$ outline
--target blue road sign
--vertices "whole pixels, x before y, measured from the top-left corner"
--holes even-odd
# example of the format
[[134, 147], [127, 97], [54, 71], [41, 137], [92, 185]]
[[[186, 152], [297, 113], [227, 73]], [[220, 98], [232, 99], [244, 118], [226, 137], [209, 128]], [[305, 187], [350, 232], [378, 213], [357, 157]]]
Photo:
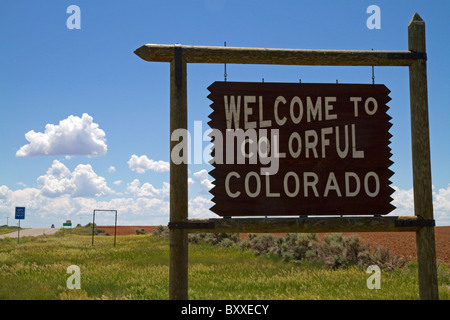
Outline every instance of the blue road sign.
[[15, 210], [15, 219], [25, 219], [25, 207], [16, 207]]

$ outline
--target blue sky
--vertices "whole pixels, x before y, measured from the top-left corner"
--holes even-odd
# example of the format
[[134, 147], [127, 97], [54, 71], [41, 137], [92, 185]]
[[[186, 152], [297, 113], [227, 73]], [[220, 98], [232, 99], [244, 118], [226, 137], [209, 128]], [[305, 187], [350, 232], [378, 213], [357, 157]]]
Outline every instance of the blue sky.
[[[144, 62], [134, 54], [134, 50], [146, 43], [222, 46], [226, 40], [228, 46], [274, 48], [378, 50], [407, 50], [407, 25], [416, 11], [426, 22], [431, 153], [435, 216], [439, 225], [450, 225], [450, 150], [448, 146], [450, 114], [448, 77], [450, 70], [448, 59], [450, 25], [448, 19], [450, 4], [446, 1], [372, 1], [350, 0], [295, 1], [205, 0], [171, 1], [16, 1], [0, 2], [0, 37], [2, 44], [0, 55], [0, 223], [14, 224], [14, 206], [26, 206], [26, 218], [20, 225], [31, 227], [61, 225], [67, 219], [84, 224], [92, 220], [92, 209], [119, 209], [119, 224], [128, 225], [168, 224], [169, 102], [169, 63]], [[393, 185], [397, 190], [394, 196], [397, 209], [392, 215], [409, 215], [413, 214], [408, 71], [407, 67], [375, 67], [375, 82], [384, 84], [391, 90], [390, 113], [392, 119]], [[347, 83], [371, 83], [371, 67], [338, 67], [227, 65], [228, 81], [296, 82]], [[194, 121], [202, 121], [205, 131], [210, 111], [207, 87], [215, 81], [223, 81], [223, 64], [188, 64], [188, 126], [192, 129]], [[208, 209], [211, 204], [208, 188], [212, 179], [205, 173], [212, 168], [206, 164], [189, 165], [190, 188], [189, 199], [190, 217], [215, 217]], [[367, 29], [366, 22], [370, 15], [366, 11], [369, 5], [378, 5], [381, 11], [381, 29]], [[65, 22], [72, 15], [65, 10], [73, 4], [81, 8], [81, 29], [68, 29]], [[105, 214], [98, 218], [98, 224], [114, 224], [114, 217]], [[69, 140], [78, 133], [78, 140]]]

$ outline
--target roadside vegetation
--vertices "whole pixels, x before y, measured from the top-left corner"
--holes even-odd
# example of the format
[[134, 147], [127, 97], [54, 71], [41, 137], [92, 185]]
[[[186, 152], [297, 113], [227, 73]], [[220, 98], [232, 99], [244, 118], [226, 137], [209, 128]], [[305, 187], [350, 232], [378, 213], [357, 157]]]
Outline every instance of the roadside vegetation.
[[[290, 299], [418, 299], [417, 264], [405, 261], [397, 267], [381, 267], [381, 289], [371, 289], [367, 288], [367, 279], [372, 275], [366, 272], [367, 267], [362, 261], [354, 263], [354, 254], [340, 246], [357, 247], [355, 239], [346, 239], [337, 235], [331, 236], [326, 245], [312, 238], [305, 239], [301, 236], [282, 239], [268, 235], [259, 235], [242, 241], [235, 235], [192, 235], [189, 247], [189, 299], [275, 299], [279, 300]], [[93, 247], [90, 236], [77, 234], [81, 229], [74, 228], [71, 234], [46, 235], [33, 238], [28, 237], [18, 245], [13, 239], [0, 240], [0, 299], [168, 299], [169, 245], [164, 227], [150, 234], [122, 236], [117, 238], [117, 246], [113, 248], [113, 236], [98, 236]], [[440, 299], [450, 300], [450, 267], [440, 264], [438, 269]], [[69, 276], [66, 269], [73, 264], [80, 268], [81, 289], [68, 289], [66, 284]], [[320, 260], [326, 250], [333, 251], [331, 255], [339, 258]], [[291, 249], [289, 243], [295, 243], [299, 248]], [[92, 226], [87, 226], [85, 230], [92, 232]], [[302, 246], [301, 242], [309, 242]]]
[[[3, 234], [14, 232], [18, 230], [18, 227], [17, 226], [13, 226], [3, 225], [1, 226], [0, 227], [0, 235]], [[21, 230], [24, 228], [20, 228]]]
[[92, 223], [89, 223], [84, 226], [83, 226], [79, 224], [74, 228], [61, 228], [56, 234], [56, 236], [63, 236], [69, 234], [78, 235], [82, 235], [91, 236], [94, 229], [94, 234], [95, 236], [100, 235], [110, 235], [103, 230], [99, 228], [98, 228], [96, 224], [94, 224], [94, 228]]
[[[279, 260], [296, 263], [307, 262], [319, 265], [325, 268], [338, 269], [353, 266], [365, 268], [371, 265], [376, 265], [385, 270], [392, 270], [406, 266], [407, 261], [400, 256], [392, 254], [388, 248], [383, 247], [379, 247], [374, 250], [370, 250], [370, 245], [361, 243], [358, 235], [343, 236], [337, 233], [327, 234], [323, 237], [323, 241], [319, 241], [317, 235], [313, 233], [289, 233], [284, 236], [276, 236], [272, 234], [249, 234], [247, 239], [241, 239], [238, 234], [214, 233], [208, 233], [204, 234], [189, 234], [189, 243], [206, 243], [226, 247], [234, 246], [242, 250], [248, 250], [257, 256], [266, 256], [274, 260]], [[153, 231], [153, 235], [168, 239], [168, 229], [161, 227]]]

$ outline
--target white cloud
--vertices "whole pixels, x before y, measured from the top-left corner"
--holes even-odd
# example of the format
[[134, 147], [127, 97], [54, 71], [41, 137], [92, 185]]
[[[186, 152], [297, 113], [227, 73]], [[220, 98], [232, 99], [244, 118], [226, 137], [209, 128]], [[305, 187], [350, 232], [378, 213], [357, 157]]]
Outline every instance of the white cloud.
[[211, 200], [200, 196], [198, 196], [194, 198], [189, 200], [188, 203], [189, 214], [190, 218], [216, 218], [218, 217], [209, 210], [213, 203]]
[[116, 168], [115, 167], [111, 165], [108, 169], [108, 172], [112, 173], [110, 172], [115, 172], [116, 170]]
[[75, 187], [71, 180], [71, 172], [64, 164], [57, 160], [54, 160], [51, 167], [47, 171], [45, 175], [38, 177], [37, 182], [39, 187], [42, 189], [43, 195], [50, 197], [55, 197], [60, 196], [64, 194], [71, 194], [75, 191]]
[[7, 215], [13, 213], [15, 206], [22, 206], [26, 207], [26, 217], [28, 217], [29, 213], [39, 209], [45, 206], [46, 208], [46, 198], [41, 196], [41, 190], [34, 188], [26, 188], [14, 191], [3, 185], [4, 186], [0, 186], [0, 212]]
[[[434, 218], [437, 225], [450, 225], [450, 184], [445, 188], [440, 188], [437, 192], [433, 191], [433, 208]], [[393, 185], [395, 191], [392, 196], [393, 198], [392, 204], [397, 208], [390, 214], [398, 216], [411, 216], [415, 214], [414, 209], [414, 194], [413, 189], [403, 190]]]
[[118, 186], [120, 186], [121, 185], [123, 181], [121, 180], [117, 180], [112, 183]]
[[77, 116], [70, 115], [67, 119], [61, 120], [58, 125], [50, 124], [46, 124], [44, 133], [32, 131], [26, 132], [25, 137], [29, 144], [24, 145], [16, 152], [16, 156], [21, 157], [28, 157], [48, 155], [67, 155], [65, 156], [82, 155], [97, 156], [106, 154], [107, 148], [105, 136], [105, 132], [99, 128], [99, 125], [93, 122], [93, 118], [86, 113], [84, 113], [81, 118]]
[[163, 185], [161, 189], [156, 188], [151, 184], [146, 182], [141, 186], [139, 179], [134, 179], [131, 183], [127, 184], [127, 191], [135, 197], [155, 197], [168, 200], [169, 198], [170, 186], [168, 182], [163, 182]]
[[3, 185], [1, 186], [0, 187], [0, 201], [1, 199], [5, 199], [9, 198], [12, 192], [7, 186]]
[[399, 216], [409, 216], [414, 215], [414, 200], [413, 189], [405, 190], [400, 189], [395, 186], [391, 187], [396, 191], [392, 195], [393, 200], [392, 203], [396, 208], [392, 213]]
[[197, 172], [193, 173], [194, 177], [194, 181], [198, 182], [200, 184], [202, 193], [208, 193], [209, 191], [213, 186], [212, 182], [209, 180], [208, 176], [208, 172], [204, 169]]
[[114, 192], [108, 187], [104, 178], [97, 175], [93, 170], [90, 164], [79, 164], [72, 173], [64, 164], [55, 159], [45, 175], [41, 176], [37, 179], [38, 185], [41, 189], [44, 196], [51, 197], [58, 197], [66, 194], [75, 197], [84, 197], [105, 196]]
[[80, 163], [75, 169], [72, 175], [72, 181], [75, 186], [75, 190], [73, 196], [83, 197], [86, 196], [88, 197], [93, 196], [102, 196], [107, 195], [113, 193], [113, 192], [107, 185], [105, 178], [98, 176], [93, 170], [90, 164], [85, 165]]
[[155, 161], [151, 159], [150, 159], [145, 155], [138, 157], [139, 156], [133, 154], [128, 162], [129, 168], [134, 171], [141, 174], [146, 172], [146, 171], [150, 170], [158, 172], [168, 172], [170, 169], [170, 165], [168, 162], [160, 161]]
[[443, 188], [439, 189], [437, 193], [433, 191], [433, 196], [434, 200], [433, 204], [434, 208], [434, 216], [436, 221], [441, 225], [445, 225], [450, 226], [450, 183], [445, 189]]
[[440, 210], [449, 212], [450, 214], [450, 183], [445, 190], [444, 188], [439, 189], [437, 193], [433, 191], [433, 193], [435, 200], [434, 205], [436, 210]]
[[[108, 200], [99, 200], [99, 198], [95, 198], [73, 197], [67, 194], [52, 198], [44, 195], [41, 189], [33, 188], [27, 188], [20, 190], [13, 191], [4, 186], [0, 186], [0, 193], [5, 196], [0, 199], [0, 216], [8, 216], [13, 217], [15, 206], [22, 206], [26, 207], [26, 218], [21, 224], [29, 226], [32, 220], [41, 226], [50, 226], [53, 222], [58, 228], [67, 219], [71, 219], [78, 224], [78, 217], [83, 217], [83, 225], [92, 220], [93, 209], [99, 209], [118, 210], [118, 225], [167, 225], [169, 214], [169, 202], [161, 199], [151, 198], [135, 198], [131, 197], [125, 198], [116, 198]], [[114, 217], [113, 213], [105, 212], [96, 215], [95, 221], [98, 225], [114, 225]]]

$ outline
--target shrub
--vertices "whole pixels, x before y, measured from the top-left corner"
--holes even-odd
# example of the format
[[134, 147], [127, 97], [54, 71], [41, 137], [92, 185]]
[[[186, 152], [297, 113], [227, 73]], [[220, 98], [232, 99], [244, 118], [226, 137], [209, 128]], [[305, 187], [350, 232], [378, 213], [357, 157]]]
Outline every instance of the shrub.
[[90, 222], [84, 226], [79, 225], [78, 224], [76, 228], [72, 229], [76, 234], [92, 234], [92, 229], [94, 229], [94, 235], [110, 235], [106, 233], [105, 230], [98, 228], [96, 224], [93, 224]]
[[165, 239], [168, 239], [169, 237], [169, 230], [161, 225], [156, 228], [158, 229], [153, 230], [152, 233], [153, 236], [158, 237]]
[[[359, 249], [358, 243], [360, 242], [356, 239], [346, 240], [345, 241], [343, 235], [334, 233], [324, 235], [323, 242], [319, 244], [318, 249], [318, 258], [323, 262], [325, 266], [335, 269], [348, 266], [351, 264], [357, 264], [357, 259], [355, 259], [355, 255], [357, 257]], [[352, 250], [348, 250], [347, 244], [351, 244]]]
[[283, 237], [276, 236], [272, 234], [264, 234], [260, 235], [249, 235], [249, 240], [244, 243], [241, 247], [243, 249], [247, 248], [251, 250], [256, 255], [272, 255], [281, 257], [285, 248], [285, 242]]
[[217, 245], [217, 244], [228, 247], [240, 242], [239, 234], [217, 233], [209, 233], [205, 234], [202, 233], [198, 234], [189, 234], [188, 237], [189, 242], [194, 244], [202, 242], [208, 243], [213, 245]]
[[140, 228], [142, 229], [136, 229], [136, 231], [135, 231], [137, 235], [141, 235], [146, 234], [146, 232], [144, 228]]
[[205, 236], [206, 234], [189, 233], [188, 235], [188, 239], [189, 243], [197, 244], [203, 241], [204, 241]]
[[229, 247], [234, 245], [235, 243], [234, 241], [229, 238], [224, 238], [223, 240], [219, 242], [219, 245], [225, 247]]
[[314, 260], [315, 257], [317, 257], [318, 243], [317, 234], [303, 233], [299, 234], [295, 233], [287, 233], [285, 239], [285, 244], [283, 247], [283, 251], [282, 256], [285, 261], [293, 260], [296, 261], [301, 261], [306, 259], [310, 260]]
[[406, 261], [401, 256], [392, 254], [389, 248], [383, 247], [381, 246], [376, 248], [374, 252], [371, 255], [371, 264], [374, 264], [385, 270], [393, 270], [397, 268], [403, 267], [406, 265]]
[[[256, 256], [265, 255], [272, 257], [278, 257], [286, 261], [298, 262], [305, 261], [322, 264], [324, 267], [334, 269], [345, 268], [353, 265], [365, 268], [370, 265], [376, 265], [385, 270], [391, 270], [405, 266], [405, 261], [399, 256], [393, 255], [388, 248], [382, 247], [378, 247], [371, 253], [369, 245], [361, 243], [358, 235], [342, 236], [344, 235], [336, 233], [330, 234], [325, 234], [322, 242], [319, 241], [317, 235], [313, 233], [288, 233], [283, 237], [272, 234], [248, 234], [248, 240], [241, 240], [239, 234], [217, 233], [208, 233], [204, 234], [189, 234], [188, 237], [189, 242], [194, 244], [201, 243], [205, 243], [227, 247], [238, 245], [241, 250], [251, 250]], [[168, 239], [168, 229], [161, 226], [151, 234]]]

